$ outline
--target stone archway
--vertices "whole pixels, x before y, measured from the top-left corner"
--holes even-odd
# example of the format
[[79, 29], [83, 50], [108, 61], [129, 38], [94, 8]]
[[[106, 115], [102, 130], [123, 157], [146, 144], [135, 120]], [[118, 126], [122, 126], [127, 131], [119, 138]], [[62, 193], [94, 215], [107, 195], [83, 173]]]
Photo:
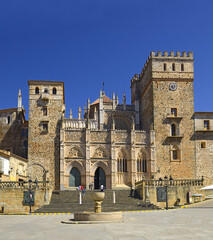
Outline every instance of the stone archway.
[[94, 179], [94, 188], [96, 189], [100, 189], [100, 187], [102, 184], [105, 188], [106, 186], [106, 178], [104, 170], [100, 167], [98, 167], [95, 172]]

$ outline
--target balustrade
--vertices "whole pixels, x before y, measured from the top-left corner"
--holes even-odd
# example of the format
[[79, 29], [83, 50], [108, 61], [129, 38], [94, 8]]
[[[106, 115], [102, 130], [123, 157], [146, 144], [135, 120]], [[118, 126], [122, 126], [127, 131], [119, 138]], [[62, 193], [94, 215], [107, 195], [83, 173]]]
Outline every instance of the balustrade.
[[145, 186], [153, 187], [156, 186], [189, 186], [203, 186], [203, 179], [177, 179], [175, 180], [144, 180], [138, 181], [135, 183], [136, 187]]
[[31, 183], [23, 181], [4, 181], [0, 182], [0, 189], [3, 188], [28, 188], [30, 183], [33, 188], [45, 189], [43, 188], [49, 188], [51, 185], [49, 181], [43, 182], [45, 181], [38, 181], [37, 183], [33, 182]]

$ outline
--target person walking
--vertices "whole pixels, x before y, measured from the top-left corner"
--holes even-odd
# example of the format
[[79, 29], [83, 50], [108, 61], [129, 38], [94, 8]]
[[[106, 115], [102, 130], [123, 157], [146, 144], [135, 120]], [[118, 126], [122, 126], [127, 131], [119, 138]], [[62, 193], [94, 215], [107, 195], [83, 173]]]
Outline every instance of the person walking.
[[101, 192], [103, 192], [104, 188], [104, 187], [103, 183], [100, 188], [101, 188]]

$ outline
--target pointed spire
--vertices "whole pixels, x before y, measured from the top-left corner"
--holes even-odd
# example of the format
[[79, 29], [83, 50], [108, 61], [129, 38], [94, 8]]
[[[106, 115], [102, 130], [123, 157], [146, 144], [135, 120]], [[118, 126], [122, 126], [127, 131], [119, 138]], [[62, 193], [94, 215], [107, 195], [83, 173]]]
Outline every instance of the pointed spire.
[[87, 102], [87, 118], [89, 118], [90, 112], [90, 99], [88, 97]]
[[118, 95], [116, 93], [116, 105], [118, 105], [119, 104]]
[[19, 89], [18, 96], [18, 111], [19, 113], [22, 109], [22, 100], [21, 89]]
[[126, 97], [124, 92], [123, 97], [123, 109], [126, 110]]
[[81, 119], [81, 107], [79, 105], [78, 118], [79, 119]]
[[90, 99], [88, 97], [87, 104], [87, 109], [90, 110]]
[[102, 90], [100, 90], [100, 98], [102, 98], [103, 97]]
[[70, 108], [69, 118], [72, 119], [73, 115], [72, 114], [72, 109]]
[[112, 105], [113, 111], [115, 108], [115, 103], [116, 105], [115, 97], [115, 93], [113, 91], [113, 98]]

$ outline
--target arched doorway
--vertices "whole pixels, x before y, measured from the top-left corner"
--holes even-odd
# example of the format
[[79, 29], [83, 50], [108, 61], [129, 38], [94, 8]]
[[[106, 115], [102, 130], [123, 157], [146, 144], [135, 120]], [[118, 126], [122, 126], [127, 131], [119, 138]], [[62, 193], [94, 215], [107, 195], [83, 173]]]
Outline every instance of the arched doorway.
[[69, 181], [69, 187], [77, 187], [81, 185], [81, 178], [80, 171], [77, 169], [79, 168], [73, 167], [71, 171], [70, 170]]
[[106, 180], [105, 173], [101, 167], [98, 167], [95, 172], [94, 181], [94, 188], [96, 189], [100, 189], [100, 186], [103, 185], [104, 185], [105, 188], [106, 186]]

